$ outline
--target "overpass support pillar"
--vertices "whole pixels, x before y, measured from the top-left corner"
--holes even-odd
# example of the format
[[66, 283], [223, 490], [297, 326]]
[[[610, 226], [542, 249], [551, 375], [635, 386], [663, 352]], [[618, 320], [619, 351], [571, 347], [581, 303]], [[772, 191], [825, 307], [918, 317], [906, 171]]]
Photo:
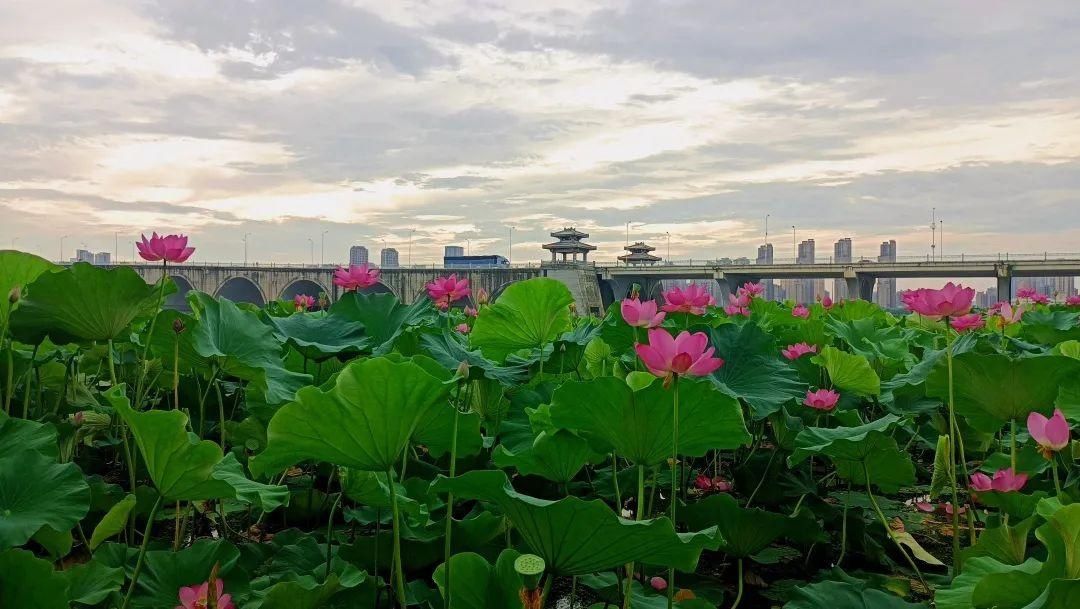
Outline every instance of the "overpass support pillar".
[[868, 301], [872, 300], [874, 287], [876, 279], [872, 276], [858, 273], [851, 266], [844, 269], [844, 277], [849, 297]]
[[720, 306], [727, 304], [728, 298], [736, 291], [739, 284], [736, 283], [737, 278], [733, 276], [726, 276], [723, 271], [713, 271], [713, 278], [719, 287], [720, 298], [717, 300]]
[[997, 297], [998, 301], [1011, 301], [1013, 296], [1012, 291], [1012, 279], [1011, 266], [1005, 263], [999, 263], [995, 265], [996, 277]]

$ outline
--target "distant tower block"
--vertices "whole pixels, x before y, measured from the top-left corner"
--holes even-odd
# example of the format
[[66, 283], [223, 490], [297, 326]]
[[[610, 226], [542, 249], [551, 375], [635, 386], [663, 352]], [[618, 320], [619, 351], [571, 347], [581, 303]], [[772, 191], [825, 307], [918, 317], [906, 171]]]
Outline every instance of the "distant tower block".
[[630, 253], [618, 256], [618, 260], [628, 265], [652, 265], [661, 260], [662, 258], [651, 254], [656, 248], [643, 242], [636, 242], [624, 247]]
[[581, 262], [586, 262], [588, 253], [596, 249], [596, 246], [585, 243], [581, 239], [588, 238], [589, 234], [578, 231], [572, 227], [551, 233], [551, 236], [557, 238], [556, 242], [542, 245], [543, 248], [551, 251], [551, 262], [557, 262], [557, 256], [561, 255], [561, 262], [578, 262], [578, 255], [581, 254]]

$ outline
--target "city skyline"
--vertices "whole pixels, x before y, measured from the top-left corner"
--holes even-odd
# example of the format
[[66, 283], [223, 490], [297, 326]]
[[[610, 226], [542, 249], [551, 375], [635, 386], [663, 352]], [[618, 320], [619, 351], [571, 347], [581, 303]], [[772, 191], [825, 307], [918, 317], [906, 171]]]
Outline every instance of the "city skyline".
[[476, 5], [458, 1], [379, 3], [370, 0], [238, 3], [224, 23], [210, 4], [156, 1], [59, 0], [51, 3], [4, 3], [0, 10], [0, 123], [6, 142], [0, 153], [0, 242], [56, 259], [64, 235], [80, 235], [88, 249], [127, 259], [130, 244], [141, 231], [184, 232], [198, 242], [200, 260], [241, 261], [245, 233], [251, 261], [309, 261], [313, 242], [329, 254], [359, 243], [394, 248], [415, 262], [436, 262], [447, 242], [469, 242], [471, 251], [503, 255], [516, 262], [542, 260], [549, 231], [572, 224], [591, 234], [600, 259], [615, 259], [629, 238], [651, 242], [675, 260], [751, 256], [764, 237], [767, 214], [776, 259], [791, 258], [789, 233], [827, 245], [850, 235], [855, 256], [876, 259], [878, 244], [894, 238], [902, 255], [957, 253], [1067, 251], [1080, 241], [1080, 80], [1074, 68], [1080, 46], [1070, 1], [1049, 1], [1033, 7], [1001, 3], [915, 7], [896, 1], [851, 8], [717, 2], [646, 3], [627, 0]]

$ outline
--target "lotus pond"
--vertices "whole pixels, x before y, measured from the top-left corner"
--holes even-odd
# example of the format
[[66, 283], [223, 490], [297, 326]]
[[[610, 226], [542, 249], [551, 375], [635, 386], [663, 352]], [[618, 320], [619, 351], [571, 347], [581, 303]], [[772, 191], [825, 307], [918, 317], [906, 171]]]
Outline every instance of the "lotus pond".
[[953, 286], [904, 294], [910, 312], [890, 313], [864, 301], [793, 304], [766, 301], [748, 284], [720, 308], [696, 288], [669, 294], [663, 307], [630, 297], [599, 318], [576, 316], [570, 292], [559, 282], [543, 278], [512, 284], [491, 303], [454, 277], [431, 285], [428, 296], [406, 305], [392, 295], [365, 293], [371, 270], [342, 269], [340, 285], [354, 289], [320, 311], [313, 297], [259, 308], [191, 292], [190, 314], [161, 308], [171, 282], [149, 285], [130, 268], [59, 267], [27, 253], [0, 251], [0, 397], [0, 605], [3, 609], [138, 608], [289, 609], [403, 607], [471, 609], [783, 607], [788, 609], [941, 608], [1063, 609], [1080, 606], [1080, 450], [1069, 429], [1080, 420], [1080, 310], [1026, 293], [1024, 301], [972, 312], [969, 291]]

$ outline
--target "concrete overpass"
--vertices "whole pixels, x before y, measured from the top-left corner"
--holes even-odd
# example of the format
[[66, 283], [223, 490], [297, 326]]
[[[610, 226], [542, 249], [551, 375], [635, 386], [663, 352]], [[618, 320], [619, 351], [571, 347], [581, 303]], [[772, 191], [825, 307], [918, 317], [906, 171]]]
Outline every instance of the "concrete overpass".
[[999, 299], [1012, 298], [1012, 279], [1026, 277], [1080, 276], [1080, 254], [1074, 258], [1012, 259], [968, 259], [933, 261], [923, 260], [892, 262], [875, 262], [866, 260], [850, 263], [796, 264], [789, 263], [768, 265], [744, 264], [730, 264], [720, 265], [710, 262], [640, 266], [597, 266], [600, 281], [610, 281], [613, 294], [625, 293], [632, 283], [639, 283], [647, 294], [653, 293], [660, 281], [667, 279], [698, 279], [717, 282], [724, 297], [746, 282], [757, 282], [763, 279], [842, 279], [847, 283], [848, 293], [866, 300], [871, 299], [875, 283], [879, 278], [958, 278], [979, 277], [996, 278]]
[[[1080, 255], [1062, 258], [958, 259], [954, 260], [804, 264], [722, 264], [716, 261], [700, 261], [642, 266], [595, 263], [548, 263], [492, 268], [444, 268], [435, 266], [382, 269], [379, 283], [369, 291], [394, 293], [405, 304], [425, 296], [425, 285], [436, 277], [452, 273], [468, 278], [474, 289], [481, 287], [495, 297], [510, 283], [540, 276], [552, 277], [564, 282], [570, 289], [581, 313], [599, 313], [613, 301], [623, 298], [634, 283], [640, 284], [647, 297], [656, 297], [661, 280], [685, 279], [717, 282], [724, 296], [746, 282], [767, 279], [841, 279], [847, 282], [849, 293], [868, 300], [872, 297], [875, 282], [881, 278], [952, 278], [983, 277], [996, 279], [999, 298], [1011, 297], [1012, 278], [1028, 277], [1080, 276]], [[179, 289], [169, 300], [169, 307], [184, 308], [186, 291], [194, 289], [240, 302], [264, 304], [272, 300], [290, 300], [297, 294], [324, 294], [335, 301], [342, 293], [332, 282], [334, 265], [306, 265], [207, 263], [186, 263], [168, 268]], [[131, 264], [149, 282], [156, 282], [162, 273], [159, 264]]]

